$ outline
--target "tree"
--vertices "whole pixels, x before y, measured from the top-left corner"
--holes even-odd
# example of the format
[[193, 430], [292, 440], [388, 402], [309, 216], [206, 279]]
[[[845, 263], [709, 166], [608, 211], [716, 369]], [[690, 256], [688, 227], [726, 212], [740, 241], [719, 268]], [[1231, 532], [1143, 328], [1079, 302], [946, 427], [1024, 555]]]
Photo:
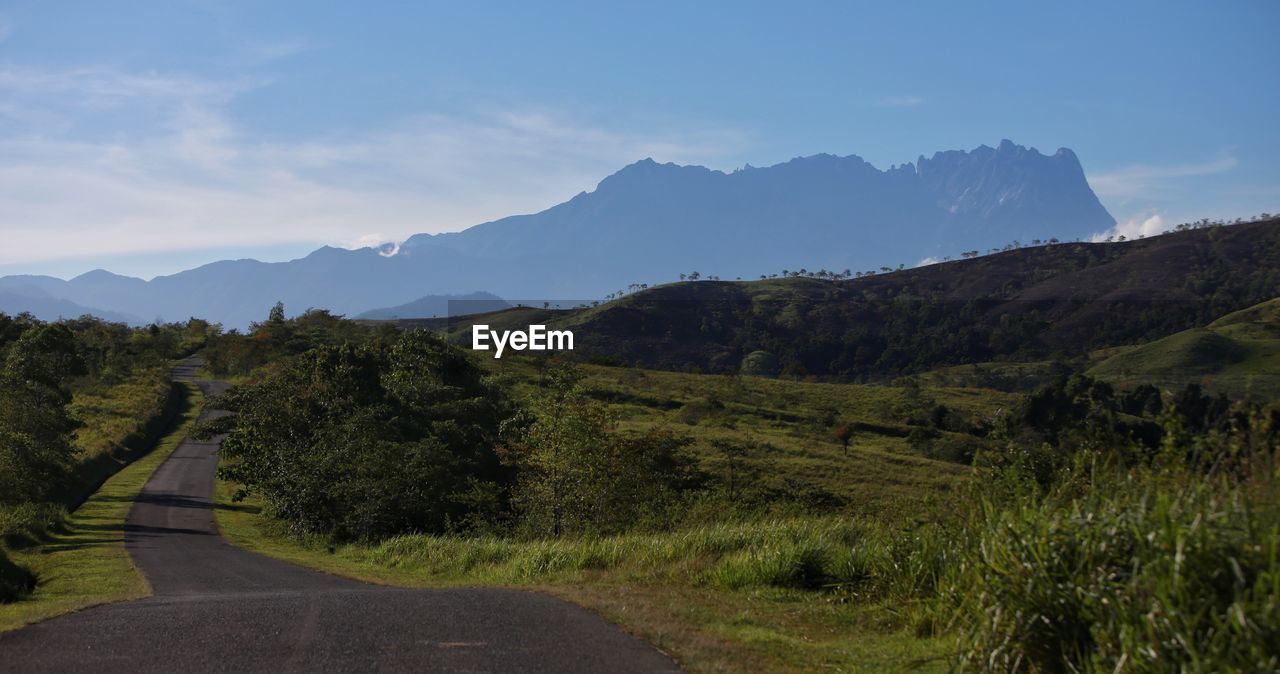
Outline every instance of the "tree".
[[728, 499], [732, 503], [736, 503], [738, 492], [738, 479], [742, 471], [742, 458], [748, 453], [750, 446], [744, 443], [732, 440], [718, 438], [712, 441], [712, 446], [720, 454], [724, 461], [726, 470], [726, 487]]
[[510, 477], [495, 451], [501, 424], [515, 413], [516, 408], [466, 352], [425, 331], [417, 331], [367, 344], [320, 347], [298, 356], [259, 384], [241, 389], [227, 399], [227, 406], [237, 413], [236, 427], [223, 444], [221, 476], [242, 486], [240, 497], [251, 491], [263, 495], [269, 512], [300, 532], [326, 534], [338, 539], [375, 540], [410, 531], [440, 533], [478, 528], [495, 520], [504, 507], [504, 485]]
[[840, 423], [833, 429], [833, 434], [836, 439], [841, 442], [843, 453], [847, 455], [850, 442], [854, 434], [854, 430], [852, 425], [845, 423]]
[[268, 322], [274, 324], [284, 323], [285, 319], [285, 310], [283, 302], [278, 301], [272, 308], [269, 313]]
[[616, 532], [632, 526], [640, 520], [668, 518], [677, 495], [695, 482], [697, 477], [681, 451], [690, 441], [659, 430], [632, 437], [618, 433], [615, 419], [605, 406], [583, 394], [580, 373], [572, 367], [559, 365], [547, 369], [545, 392], [530, 406], [530, 416], [503, 450], [504, 460], [519, 471], [512, 498], [526, 526], [533, 531], [559, 537], [570, 532]]
[[76, 451], [72, 443], [72, 434], [78, 425], [66, 409], [72, 397], [68, 384], [71, 378], [85, 373], [84, 363], [78, 352], [74, 334], [65, 324], [38, 325], [27, 330], [10, 348], [0, 374], [0, 504], [44, 501], [65, 486], [73, 467]]

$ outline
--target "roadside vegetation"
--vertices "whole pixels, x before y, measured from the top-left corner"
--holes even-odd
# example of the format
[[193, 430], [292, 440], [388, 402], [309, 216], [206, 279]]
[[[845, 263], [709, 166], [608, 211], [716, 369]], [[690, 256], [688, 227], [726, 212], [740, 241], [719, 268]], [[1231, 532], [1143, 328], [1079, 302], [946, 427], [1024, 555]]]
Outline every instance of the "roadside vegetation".
[[[101, 503], [89, 504], [86, 499], [115, 473], [152, 450], [186, 407], [187, 390], [168, 381], [170, 362], [201, 347], [214, 327], [194, 319], [187, 323], [134, 329], [89, 318], [47, 324], [27, 316], [10, 317], [0, 313], [0, 602], [40, 603], [52, 583], [74, 574], [81, 561], [92, 565], [90, 558], [56, 553], [95, 547], [84, 543], [96, 539], [78, 527], [104, 517]], [[105, 583], [103, 596], [112, 596], [111, 583], [124, 581], [128, 574], [94, 579]], [[117, 551], [126, 571], [130, 569], [121, 542]], [[65, 536], [79, 537], [79, 543], [64, 543]]]
[[[693, 671], [984, 669], [1003, 671], [1264, 670], [1279, 666], [1280, 527], [1275, 449], [1280, 437], [1280, 405], [1208, 394], [1200, 386], [1119, 388], [1082, 374], [1058, 375], [1026, 395], [958, 388], [838, 385], [737, 375], [698, 375], [522, 358], [478, 359], [427, 333], [377, 334], [357, 346], [320, 346], [279, 364], [217, 403], [237, 412], [221, 472], [219, 524], [228, 539], [251, 549], [370, 581], [419, 586], [487, 584], [541, 589], [587, 605], [672, 653]], [[274, 420], [300, 413], [299, 424], [273, 429]], [[445, 450], [457, 436], [473, 439], [462, 452]]]
[[146, 580], [134, 566], [124, 545], [125, 522], [134, 500], [151, 475], [172, 452], [191, 429], [199, 412], [201, 402], [199, 389], [193, 385], [183, 385], [176, 405], [177, 419], [170, 419], [169, 431], [155, 443], [151, 451], [118, 471], [70, 514], [54, 510], [53, 517], [35, 524], [19, 510], [8, 512], [17, 520], [6, 525], [14, 537], [12, 524], [20, 524], [22, 541], [13, 548], [11, 563], [35, 583], [16, 601], [0, 604], [0, 631], [14, 629], [33, 622], [100, 604], [144, 597], [151, 593]]

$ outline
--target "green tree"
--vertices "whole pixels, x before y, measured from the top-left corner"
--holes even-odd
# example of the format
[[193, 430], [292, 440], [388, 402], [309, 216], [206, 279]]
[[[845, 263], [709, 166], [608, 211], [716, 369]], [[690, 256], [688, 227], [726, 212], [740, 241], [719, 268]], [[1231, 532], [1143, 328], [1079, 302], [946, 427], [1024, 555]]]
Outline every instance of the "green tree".
[[269, 323], [276, 324], [283, 323], [286, 319], [285, 314], [285, 310], [283, 302], [278, 301], [271, 309], [269, 313], [268, 320]]
[[507, 462], [519, 469], [513, 501], [529, 529], [559, 537], [567, 533], [620, 531], [646, 521], [667, 521], [682, 492], [694, 485], [699, 479], [682, 453], [690, 440], [657, 430], [637, 436], [624, 436], [616, 430], [616, 419], [603, 405], [584, 394], [580, 372], [566, 365], [547, 368], [545, 389], [530, 406], [531, 417], [521, 423], [503, 452]]
[[78, 353], [75, 336], [65, 324], [38, 325], [28, 330], [10, 347], [0, 374], [0, 503], [46, 500], [64, 486], [74, 464], [76, 451], [71, 436], [78, 424], [66, 410], [71, 398], [69, 379], [84, 373], [84, 364]]
[[358, 346], [319, 347], [289, 361], [276, 374], [227, 398], [226, 404], [237, 412], [236, 426], [223, 445], [223, 476], [264, 497], [270, 513], [304, 532], [327, 534], [336, 538], [374, 540], [409, 531], [440, 533], [479, 526], [495, 519], [504, 506], [503, 486], [508, 477], [494, 450], [501, 422], [513, 414], [514, 406], [464, 351], [427, 332], [412, 332], [398, 337], [394, 342], [377, 341]]

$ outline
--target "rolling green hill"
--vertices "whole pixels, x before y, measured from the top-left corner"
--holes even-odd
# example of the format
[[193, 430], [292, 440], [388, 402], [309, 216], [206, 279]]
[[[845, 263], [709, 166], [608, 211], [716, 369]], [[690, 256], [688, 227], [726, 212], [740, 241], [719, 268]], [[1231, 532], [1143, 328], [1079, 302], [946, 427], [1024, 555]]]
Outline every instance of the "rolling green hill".
[[1269, 397], [1280, 397], [1280, 297], [1227, 315], [1201, 328], [1194, 328], [1142, 345], [1116, 350], [1088, 371], [1090, 375], [1121, 384], [1149, 383], [1176, 386], [1191, 382], [1198, 382], [1207, 389], [1235, 395], [1250, 394]]

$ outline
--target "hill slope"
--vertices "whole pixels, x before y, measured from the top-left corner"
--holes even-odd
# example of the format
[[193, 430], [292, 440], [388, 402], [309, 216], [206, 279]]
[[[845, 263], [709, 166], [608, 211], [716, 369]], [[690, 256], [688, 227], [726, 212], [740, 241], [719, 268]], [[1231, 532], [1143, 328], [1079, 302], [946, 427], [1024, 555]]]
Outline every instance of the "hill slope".
[[552, 324], [574, 329], [579, 349], [596, 357], [653, 368], [735, 372], [747, 355], [759, 350], [773, 354], [784, 373], [853, 377], [893, 376], [945, 366], [998, 360], [1025, 361], [1082, 356], [1095, 349], [1153, 340], [1197, 326], [1280, 295], [1280, 219], [1239, 225], [1192, 230], [1124, 243], [1066, 244], [1020, 249], [983, 257], [845, 281], [794, 278], [749, 282], [702, 281], [661, 286], [596, 308], [555, 317]]
[[1280, 397], [1280, 297], [1231, 314], [1200, 328], [1193, 328], [1146, 344], [1119, 350], [1089, 370], [1089, 375], [1121, 383], [1153, 383], [1159, 385], [1179, 385], [1189, 382], [1198, 382], [1210, 390], [1240, 394], [1249, 393], [1270, 397]]

